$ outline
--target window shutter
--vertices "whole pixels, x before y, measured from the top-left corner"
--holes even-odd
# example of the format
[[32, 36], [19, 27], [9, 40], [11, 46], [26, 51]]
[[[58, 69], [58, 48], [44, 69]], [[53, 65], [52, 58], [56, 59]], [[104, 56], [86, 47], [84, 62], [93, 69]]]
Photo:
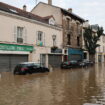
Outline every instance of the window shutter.
[[43, 31], [43, 46], [45, 46], [45, 33]]
[[36, 33], [36, 46], [38, 43], [38, 30]]
[[24, 27], [23, 32], [23, 42], [26, 43], [27, 43], [27, 31], [26, 27]]
[[14, 26], [14, 42], [17, 42], [17, 28], [18, 27]]

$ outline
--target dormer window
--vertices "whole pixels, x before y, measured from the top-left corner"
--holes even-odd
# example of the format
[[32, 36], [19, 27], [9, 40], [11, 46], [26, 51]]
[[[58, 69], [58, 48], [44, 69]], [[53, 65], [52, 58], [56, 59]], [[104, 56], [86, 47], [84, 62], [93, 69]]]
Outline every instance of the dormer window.
[[49, 21], [50, 26], [51, 25], [55, 25], [55, 21], [54, 18], [50, 18]]

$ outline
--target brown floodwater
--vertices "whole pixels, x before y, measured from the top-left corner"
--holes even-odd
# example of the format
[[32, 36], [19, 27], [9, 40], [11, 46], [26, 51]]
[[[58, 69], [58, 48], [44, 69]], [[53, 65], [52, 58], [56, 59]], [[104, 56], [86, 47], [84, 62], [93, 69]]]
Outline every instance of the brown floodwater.
[[54, 71], [47, 73], [43, 73], [28, 75], [15, 75], [15, 76], [11, 73], [1, 73], [0, 76], [0, 105], [92, 105], [90, 104], [85, 104], [88, 103], [100, 103], [103, 105], [105, 104], [105, 65], [103, 64], [98, 65], [98, 64], [93, 67], [66, 70], [54, 69]]

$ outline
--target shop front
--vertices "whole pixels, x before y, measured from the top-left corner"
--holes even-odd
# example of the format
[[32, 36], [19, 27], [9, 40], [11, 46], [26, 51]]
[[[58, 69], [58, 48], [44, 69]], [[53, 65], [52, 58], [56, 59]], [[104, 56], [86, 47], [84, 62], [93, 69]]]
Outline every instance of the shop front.
[[30, 54], [33, 50], [33, 46], [29, 45], [24, 45], [10, 44], [0, 43], [0, 72], [2, 72], [13, 71], [14, 67], [19, 63], [21, 62], [25, 62], [29, 61], [29, 56]]
[[68, 61], [73, 60], [82, 60], [83, 58], [83, 51], [81, 49], [69, 48], [68, 49]]

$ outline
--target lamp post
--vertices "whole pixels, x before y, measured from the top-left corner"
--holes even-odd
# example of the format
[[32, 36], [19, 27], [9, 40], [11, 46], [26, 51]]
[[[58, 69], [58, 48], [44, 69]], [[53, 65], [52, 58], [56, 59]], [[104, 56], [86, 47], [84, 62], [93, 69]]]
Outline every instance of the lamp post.
[[53, 46], [55, 46], [56, 35], [52, 35], [53, 42]]

